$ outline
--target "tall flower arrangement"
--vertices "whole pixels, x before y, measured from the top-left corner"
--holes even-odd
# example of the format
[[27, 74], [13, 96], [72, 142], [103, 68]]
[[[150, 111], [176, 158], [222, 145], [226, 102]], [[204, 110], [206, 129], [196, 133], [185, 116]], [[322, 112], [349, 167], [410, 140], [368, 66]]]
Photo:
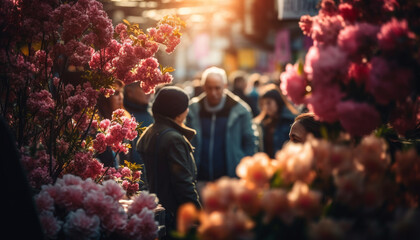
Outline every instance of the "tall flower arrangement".
[[2, 32], [0, 41], [1, 81], [1, 113], [13, 130], [33, 187], [38, 188], [44, 184], [51, 183], [64, 174], [73, 174], [86, 178], [98, 178], [103, 172], [102, 166], [95, 158], [96, 154], [103, 152], [109, 146], [116, 152], [127, 152], [129, 147], [123, 140], [131, 140], [136, 137], [140, 128], [134, 118], [126, 118], [121, 111], [114, 111], [112, 119], [101, 119], [97, 114], [96, 102], [100, 95], [110, 96], [114, 92], [112, 85], [115, 79], [128, 83], [137, 82], [148, 93], [153, 92], [156, 85], [173, 81], [170, 72], [174, 70], [169, 67], [161, 67], [154, 56], [161, 45], [166, 47], [166, 52], [171, 53], [180, 41], [183, 22], [175, 16], [167, 16], [158, 23], [156, 28], [149, 28], [145, 34], [137, 25], [125, 21], [114, 28], [111, 21], [98, 1], [92, 0], [71, 1], [67, 3], [52, 1], [2, 1], [0, 7], [2, 17], [1, 24]]
[[[114, 111], [111, 119], [104, 119], [98, 115], [97, 98], [102, 95], [107, 97], [113, 94], [113, 82], [119, 80], [126, 84], [137, 82], [147, 94], [153, 92], [157, 85], [171, 82], [173, 68], [161, 66], [154, 56], [162, 45], [167, 53], [171, 53], [180, 42], [181, 31], [185, 24], [177, 16], [166, 16], [155, 27], [142, 31], [138, 25], [125, 21], [114, 28], [101, 3], [95, 0], [75, 0], [69, 1], [47, 0], [6, 0], [0, 2], [0, 105], [1, 115], [8, 123], [15, 136], [16, 143], [31, 186], [38, 194], [37, 201], [48, 205], [46, 210], [38, 204], [42, 211], [41, 216], [48, 238], [62, 237], [78, 239], [82, 234], [87, 240], [107, 236], [117, 228], [122, 239], [149, 239], [155, 237], [157, 228], [149, 212], [142, 212], [140, 207], [127, 215], [121, 211], [118, 201], [122, 195], [132, 196], [139, 192], [140, 175], [139, 166], [127, 162], [123, 168], [104, 168], [95, 156], [110, 147], [116, 153], [127, 152], [130, 147], [126, 142], [135, 138], [141, 129], [134, 117], [126, 117], [121, 109]], [[107, 206], [112, 213], [106, 214], [91, 209], [94, 199], [103, 199], [103, 211]], [[111, 178], [121, 184], [122, 190], [108, 182]], [[112, 188], [109, 196], [101, 190]], [[125, 234], [123, 229], [132, 229]], [[143, 220], [146, 225], [140, 226]]]
[[377, 0], [373, 1], [344, 0], [337, 6], [333, 0], [323, 0], [318, 16], [302, 16], [299, 24], [304, 34], [312, 38], [314, 44], [307, 53], [304, 63], [288, 64], [284, 73], [281, 74], [281, 89], [294, 103], [307, 105], [310, 111], [314, 112], [319, 120], [332, 124], [338, 123], [342, 129], [357, 137], [367, 135], [380, 126], [389, 123], [400, 135], [412, 138], [413, 132], [419, 125], [420, 120], [419, 77], [419, 22], [415, 13], [420, 8], [416, 1]]

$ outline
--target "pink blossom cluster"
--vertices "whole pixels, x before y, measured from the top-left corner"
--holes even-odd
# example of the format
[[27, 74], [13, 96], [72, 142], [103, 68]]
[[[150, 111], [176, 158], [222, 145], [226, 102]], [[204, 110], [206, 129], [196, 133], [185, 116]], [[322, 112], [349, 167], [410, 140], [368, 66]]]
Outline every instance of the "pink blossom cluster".
[[43, 117], [51, 116], [53, 110], [55, 106], [55, 102], [52, 98], [52, 97], [51, 93], [46, 90], [40, 90], [42, 91], [31, 93], [30, 92], [27, 102], [28, 109], [35, 115], [37, 115]]
[[53, 239], [61, 235], [71, 239], [96, 239], [103, 236], [130, 239], [154, 239], [157, 235], [157, 223], [154, 219], [154, 212], [156, 197], [145, 192], [141, 193], [133, 199], [129, 211], [125, 211], [120, 202], [125, 195], [125, 192], [118, 183], [112, 180], [105, 181], [101, 184], [98, 184], [89, 178], [85, 180], [73, 175], [64, 175], [63, 178], [58, 179], [54, 185], [44, 185], [42, 189], [35, 197], [35, 201], [40, 214], [40, 219], [45, 233], [47, 237]]
[[[42, 185], [48, 184], [52, 183], [53, 180], [50, 174], [49, 166], [50, 164], [50, 155], [44, 150], [40, 150], [36, 152], [34, 156], [31, 156], [28, 148], [21, 148], [21, 158], [22, 164], [26, 171], [30, 187], [31, 185], [35, 189], [40, 189]], [[53, 168], [56, 166], [55, 159], [53, 158], [51, 163]]]
[[97, 49], [101, 49], [107, 47], [111, 40], [114, 29], [113, 28], [112, 21], [109, 19], [100, 2], [93, 0], [81, 0], [71, 4], [62, 4], [47, 15], [50, 17], [49, 21], [57, 26], [57, 31], [62, 42], [55, 45], [53, 55], [56, 56], [63, 54], [68, 57], [68, 61], [70, 65], [79, 66], [83, 66], [89, 62], [94, 50], [91, 46], [93, 46]]
[[[402, 117], [398, 117], [392, 112], [405, 112], [404, 107], [416, 100], [413, 93], [415, 86], [415, 77], [418, 73], [418, 38], [413, 30], [417, 23], [410, 24], [407, 19], [393, 17], [392, 14], [400, 8], [406, 11], [410, 6], [402, 6], [396, 1], [370, 1], [369, 3], [361, 1], [342, 1], [337, 7], [334, 1], [328, 0], [322, 0], [319, 14], [315, 16], [302, 16], [299, 24], [304, 34], [312, 38], [314, 43], [306, 55], [303, 71], [299, 71], [297, 63], [293, 68], [290, 64], [281, 75], [281, 89], [294, 103], [307, 105], [310, 110], [315, 113], [317, 118], [323, 122], [334, 123], [339, 122], [344, 130], [355, 136], [361, 136], [369, 134], [383, 123], [394, 123], [403, 122]], [[415, 129], [413, 122], [410, 129], [395, 126], [400, 134], [405, 135], [407, 131]], [[311, 88], [309, 92], [305, 91], [308, 84]], [[420, 118], [413, 121], [420, 124]], [[391, 114], [395, 119], [390, 118]]]
[[[178, 217], [178, 232], [185, 235], [198, 222], [197, 232], [199, 239], [229, 239], [238, 236], [248, 239], [257, 239], [267, 232], [259, 232], [261, 227], [267, 231], [277, 232], [275, 226], [279, 226], [279, 222], [288, 228], [308, 231], [308, 239], [329, 236], [343, 236], [347, 234], [364, 234], [365, 228], [355, 230], [354, 220], [364, 216], [369, 219], [371, 213], [394, 207], [397, 202], [403, 201], [410, 206], [412, 199], [402, 200], [407, 196], [398, 196], [397, 191], [399, 183], [410, 189], [409, 193], [414, 197], [420, 186], [420, 174], [418, 166], [420, 154], [413, 148], [407, 151], [398, 151], [395, 156], [396, 162], [392, 164], [388, 145], [384, 139], [371, 135], [362, 138], [359, 144], [348, 143], [345, 139], [335, 142], [310, 137], [305, 143], [287, 143], [276, 155], [275, 159], [271, 159], [264, 153], [258, 153], [253, 156], [243, 158], [236, 169], [239, 179], [223, 177], [206, 185], [201, 192], [203, 210], [199, 211], [193, 206], [187, 204], [181, 207]], [[416, 220], [411, 218], [405, 222], [394, 215], [383, 223], [395, 227], [401, 224], [413, 224]], [[340, 206], [333, 211], [353, 211], [355, 214], [334, 212], [330, 214], [326, 209], [335, 205]], [[391, 230], [392, 234], [405, 234], [398, 230]], [[397, 181], [392, 181], [391, 172], [395, 174]], [[403, 214], [410, 212], [408, 207]], [[333, 226], [336, 229], [326, 229]]]
[[128, 144], [123, 142], [125, 140], [132, 140], [137, 137], [138, 133], [136, 129], [138, 124], [134, 117], [130, 118], [124, 116], [124, 110], [120, 109], [116, 109], [113, 113], [111, 120], [107, 119], [102, 120], [98, 125], [99, 127], [99, 132], [96, 137], [93, 143], [93, 148], [97, 153], [101, 153], [105, 151], [107, 147], [111, 147], [114, 152], [120, 152], [127, 153], [129, 149]]
[[111, 75], [127, 84], [134, 82], [140, 82], [141, 86], [146, 93], [152, 93], [157, 85], [162, 84], [170, 83], [173, 78], [168, 72], [162, 72], [159, 68], [159, 64], [154, 57], [159, 48], [158, 42], [167, 45], [166, 52], [171, 53], [180, 42], [180, 26], [177, 24], [165, 24], [160, 22], [157, 28], [149, 28], [147, 34], [129, 24], [118, 24], [115, 29], [115, 33], [119, 36], [119, 41], [113, 39], [108, 46], [93, 53], [88, 65], [93, 69], [97, 69]]
[[173, 26], [172, 25], [159, 23], [157, 28], [149, 28], [148, 31], [149, 35], [157, 42], [165, 45], [166, 46], [166, 50], [164, 50], [168, 53], [172, 53], [173, 52], [175, 48], [180, 42], [181, 35], [179, 33], [180, 29], [177, 25]]
[[103, 178], [108, 179], [112, 179], [118, 182], [126, 192], [126, 196], [130, 197], [138, 193], [139, 189], [140, 189], [141, 177], [142, 172], [139, 170], [133, 170], [125, 166], [124, 167], [104, 169], [102, 169], [102, 173], [105, 177]]

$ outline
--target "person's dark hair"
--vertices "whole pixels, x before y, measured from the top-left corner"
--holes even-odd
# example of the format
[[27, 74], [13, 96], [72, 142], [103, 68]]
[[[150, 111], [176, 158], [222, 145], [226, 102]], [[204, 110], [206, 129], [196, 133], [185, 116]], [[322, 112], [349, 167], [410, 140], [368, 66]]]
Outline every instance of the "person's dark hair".
[[275, 100], [276, 103], [278, 108], [278, 115], [282, 114], [282, 111], [283, 107], [287, 107], [293, 114], [297, 114], [298, 113], [295, 107], [294, 108], [282, 93], [281, 93], [279, 88], [273, 84], [268, 84], [265, 88], [260, 98], [261, 99], [271, 98], [271, 99]]
[[322, 138], [321, 131], [321, 124], [319, 121], [315, 120], [315, 116], [313, 113], [307, 112], [308, 113], [303, 113], [299, 115], [295, 118], [295, 122], [299, 122], [305, 129], [308, 133], [312, 133], [316, 138]]

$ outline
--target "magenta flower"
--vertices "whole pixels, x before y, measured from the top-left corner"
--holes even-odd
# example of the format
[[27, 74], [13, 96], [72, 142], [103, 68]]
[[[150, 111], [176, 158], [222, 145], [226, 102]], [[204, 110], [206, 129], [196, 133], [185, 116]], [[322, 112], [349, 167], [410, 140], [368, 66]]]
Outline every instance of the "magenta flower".
[[344, 129], [348, 132], [354, 136], [361, 136], [366, 135], [372, 132], [376, 128], [380, 125], [381, 121], [380, 116], [377, 110], [372, 106], [366, 103], [360, 103], [349, 100], [347, 101], [339, 102], [337, 105], [337, 110], [340, 122]]
[[295, 103], [300, 104], [304, 103], [304, 99], [306, 92], [306, 81], [304, 77], [299, 75], [297, 71], [298, 65], [298, 64], [293, 65], [289, 64], [286, 67], [286, 71], [282, 73], [281, 73], [280, 77], [281, 81], [280, 87], [282, 91], [282, 93]]
[[334, 85], [330, 87], [326, 87], [322, 89], [314, 89], [310, 97], [307, 101], [309, 110], [314, 113], [319, 120], [327, 122], [332, 123], [338, 120], [339, 116], [338, 115], [338, 109], [337, 105], [343, 97], [345, 93], [342, 93], [337, 85]]
[[404, 52], [412, 46], [415, 38], [415, 34], [408, 29], [408, 24], [406, 20], [399, 21], [395, 18], [387, 23], [383, 24], [379, 33], [378, 34], [378, 39], [380, 48], [385, 51], [390, 52]]
[[52, 110], [55, 106], [55, 103], [52, 97], [51, 93], [46, 90], [41, 90], [41, 91], [29, 94], [29, 97], [27, 101], [28, 108], [34, 113], [32, 114], [37, 114], [40, 116], [45, 116], [43, 117], [50, 115]]
[[398, 63], [379, 57], [374, 57], [371, 61], [371, 67], [370, 76], [366, 85], [366, 91], [370, 93], [374, 96], [376, 101], [380, 104], [384, 105], [388, 104], [392, 101], [397, 100], [405, 100], [411, 91], [411, 83], [413, 80], [413, 74], [412, 69], [403, 66], [399, 66]]
[[379, 29], [376, 25], [374, 25], [367, 23], [361, 23], [357, 24], [348, 26], [341, 30], [338, 36], [338, 46], [345, 51], [351, 56], [356, 59], [359, 60], [369, 53], [370, 48], [371, 48], [377, 44], [377, 40], [376, 36]]
[[343, 78], [346, 71], [348, 65], [348, 61], [346, 53], [336, 46], [319, 47], [313, 46], [309, 50], [306, 56], [305, 61], [304, 70], [307, 75], [308, 80], [312, 81], [313, 87], [315, 90], [319, 86], [330, 85], [334, 80]]

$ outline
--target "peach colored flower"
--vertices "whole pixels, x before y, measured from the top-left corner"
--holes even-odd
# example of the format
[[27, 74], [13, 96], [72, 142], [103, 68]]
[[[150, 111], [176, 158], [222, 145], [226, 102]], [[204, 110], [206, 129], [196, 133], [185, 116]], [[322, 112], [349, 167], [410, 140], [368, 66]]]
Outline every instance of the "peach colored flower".
[[289, 223], [293, 220], [293, 216], [287, 196], [287, 191], [283, 189], [271, 189], [264, 191], [261, 200], [261, 205], [264, 211], [265, 215], [263, 222], [267, 223], [270, 222], [275, 216], [283, 220], [284, 222]]
[[317, 215], [320, 212], [321, 208], [320, 202], [321, 198], [321, 193], [317, 191], [310, 190], [306, 183], [300, 181], [296, 181], [293, 186], [291, 191], [287, 195], [289, 202], [295, 213], [299, 216], [308, 217]]
[[228, 209], [230, 205], [234, 202], [234, 190], [239, 182], [239, 180], [235, 179], [231, 179], [227, 177], [223, 177], [215, 182], [211, 182], [206, 185], [202, 191], [202, 201], [206, 211], [210, 212], [215, 211], [224, 211]]
[[363, 193], [364, 181], [365, 177], [363, 172], [357, 171], [353, 171], [345, 174], [334, 174], [334, 183], [337, 189], [336, 194], [337, 199], [341, 202], [347, 204], [351, 206], [358, 206], [361, 202], [361, 197]]
[[311, 144], [307, 142], [303, 144], [298, 143], [288, 142], [284, 146], [276, 155], [276, 159], [273, 165], [277, 166], [281, 172], [283, 178], [286, 183], [291, 183], [298, 180], [303, 181], [308, 183], [312, 182], [315, 176], [313, 170], [313, 160], [314, 156]]
[[248, 183], [259, 187], [263, 187], [269, 185], [269, 181], [273, 174], [273, 170], [271, 164], [271, 160], [267, 154], [259, 152], [252, 156], [244, 157], [238, 165], [236, 169], [236, 172], [239, 177], [243, 179]]
[[329, 239], [330, 240], [339, 240], [344, 238], [345, 234], [342, 224], [339, 222], [330, 218], [323, 218], [318, 222], [314, 222], [309, 224], [309, 235], [310, 239], [317, 240]]
[[379, 138], [373, 135], [370, 135], [363, 138], [361, 142], [355, 150], [355, 159], [363, 166], [364, 170], [367, 174], [367, 176], [373, 177], [378, 176], [382, 176], [390, 164], [390, 157], [387, 153], [387, 144], [383, 138]]
[[194, 225], [198, 221], [199, 215], [199, 213], [195, 205], [191, 203], [186, 203], [181, 206], [178, 210], [177, 221], [177, 230], [181, 235], [185, 235]]
[[245, 182], [240, 182], [240, 183], [236, 185], [234, 190], [235, 200], [236, 205], [240, 207], [242, 209], [248, 214], [252, 216], [256, 214], [260, 211], [261, 207], [260, 198], [260, 192], [261, 192], [260, 188], [257, 188], [248, 184], [243, 183]]

